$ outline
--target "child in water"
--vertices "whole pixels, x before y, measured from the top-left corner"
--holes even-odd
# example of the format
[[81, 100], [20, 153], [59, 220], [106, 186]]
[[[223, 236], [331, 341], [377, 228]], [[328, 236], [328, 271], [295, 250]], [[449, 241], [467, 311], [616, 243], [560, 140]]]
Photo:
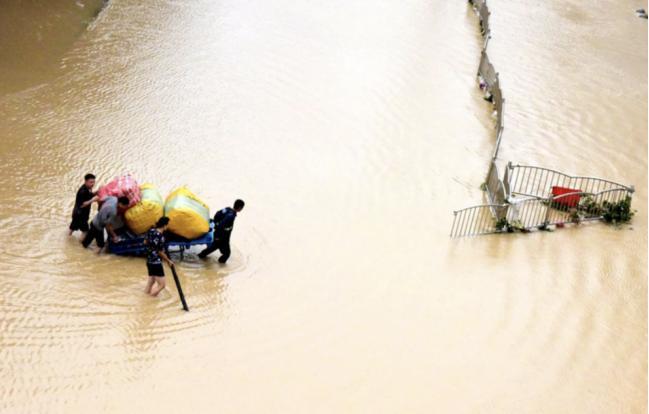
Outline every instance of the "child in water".
[[165, 240], [164, 233], [168, 227], [169, 221], [169, 217], [163, 217], [159, 219], [154, 228], [152, 228], [146, 233], [145, 243], [147, 250], [147, 259], [148, 279], [145, 292], [152, 296], [157, 296], [165, 287], [164, 271], [162, 261], [167, 262], [170, 267], [174, 267], [174, 262], [170, 260], [165, 251]]

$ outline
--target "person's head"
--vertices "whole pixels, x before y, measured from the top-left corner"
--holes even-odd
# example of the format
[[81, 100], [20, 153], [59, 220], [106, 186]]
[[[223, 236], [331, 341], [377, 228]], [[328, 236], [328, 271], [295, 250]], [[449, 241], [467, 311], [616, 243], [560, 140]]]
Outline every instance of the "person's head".
[[84, 176], [85, 186], [91, 189], [94, 187], [96, 179], [95, 175], [94, 175], [90, 173]]
[[128, 197], [124, 196], [122, 196], [118, 198], [118, 209], [120, 209], [120, 211], [125, 211], [128, 207], [130, 202], [129, 201]]
[[157, 222], [155, 226], [157, 229], [163, 232], [167, 230], [170, 219], [168, 217], [164, 216], [157, 221]]
[[239, 199], [237, 199], [234, 203], [233, 208], [236, 212], [240, 212], [244, 207], [245, 206], [245, 202], [243, 200]]

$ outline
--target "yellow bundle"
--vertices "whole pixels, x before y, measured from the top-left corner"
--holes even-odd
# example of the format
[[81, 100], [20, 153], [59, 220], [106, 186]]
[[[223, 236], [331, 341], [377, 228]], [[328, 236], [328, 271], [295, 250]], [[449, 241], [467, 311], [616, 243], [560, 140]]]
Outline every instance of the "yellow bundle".
[[127, 210], [124, 215], [126, 223], [131, 230], [137, 234], [141, 234], [145, 232], [155, 225], [158, 220], [163, 216], [164, 211], [163, 201], [161, 196], [157, 189], [151, 184], [144, 184], [140, 186], [141, 196], [141, 200], [132, 207]]
[[169, 226], [169, 230], [178, 235], [188, 239], [194, 239], [204, 235], [209, 231], [209, 207], [186, 187], [182, 187], [175, 190], [167, 197], [164, 208], [164, 214], [170, 219]]

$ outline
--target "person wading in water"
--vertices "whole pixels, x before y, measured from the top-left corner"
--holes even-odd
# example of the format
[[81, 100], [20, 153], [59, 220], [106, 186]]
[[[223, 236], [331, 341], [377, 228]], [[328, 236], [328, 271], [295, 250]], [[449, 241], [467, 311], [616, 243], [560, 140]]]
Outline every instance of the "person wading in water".
[[129, 204], [129, 199], [123, 196], [118, 198], [109, 195], [104, 201], [89, 227], [89, 229], [82, 242], [83, 246], [86, 248], [95, 240], [99, 249], [97, 253], [100, 253], [105, 245], [104, 232], [104, 228], [115, 243], [120, 239], [114, 230], [122, 224], [119, 216], [125, 212]]
[[147, 259], [148, 279], [145, 292], [152, 296], [157, 296], [165, 287], [164, 269], [162, 263], [163, 259], [170, 267], [174, 267], [174, 262], [169, 258], [165, 252], [165, 240], [164, 233], [167, 229], [169, 222], [169, 217], [161, 217], [153, 228], [148, 231], [144, 242], [147, 250]]
[[218, 211], [214, 217], [215, 227], [213, 244], [198, 254], [200, 258], [205, 258], [210, 254], [216, 250], [219, 249], [222, 255], [218, 260], [222, 264], [226, 263], [231, 254], [230, 243], [231, 232], [232, 232], [234, 221], [238, 213], [243, 209], [245, 204], [243, 200], [237, 198], [232, 208], [228, 207]]
[[71, 236], [73, 232], [79, 230], [83, 232], [83, 236], [84, 238], [89, 229], [88, 224], [92, 200], [95, 195], [92, 191], [95, 184], [96, 178], [94, 174], [86, 174], [84, 178], [84, 184], [79, 189], [76, 196], [75, 204], [72, 216], [72, 220], [69, 227], [69, 233]]

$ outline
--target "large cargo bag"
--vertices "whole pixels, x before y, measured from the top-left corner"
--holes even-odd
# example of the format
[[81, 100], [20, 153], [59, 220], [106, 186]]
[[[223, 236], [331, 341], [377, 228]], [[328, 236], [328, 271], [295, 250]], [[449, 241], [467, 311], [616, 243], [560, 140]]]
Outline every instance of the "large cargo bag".
[[106, 197], [110, 196], [119, 197], [126, 196], [129, 200], [129, 207], [135, 206], [141, 199], [141, 192], [137, 181], [129, 174], [123, 176], [117, 177], [103, 186], [99, 188], [98, 193], [100, 203], [104, 201]]
[[175, 234], [188, 239], [194, 239], [202, 236], [210, 231], [209, 222], [209, 207], [193, 193], [184, 186], [173, 191], [166, 199], [164, 209], [164, 214], [170, 219], [169, 226], [169, 231]]
[[141, 200], [134, 206], [128, 209], [125, 213], [125, 220], [128, 227], [136, 234], [141, 234], [145, 232], [155, 225], [158, 220], [164, 215], [164, 203], [161, 195], [157, 189], [151, 184], [147, 183], [140, 186], [141, 196]]

